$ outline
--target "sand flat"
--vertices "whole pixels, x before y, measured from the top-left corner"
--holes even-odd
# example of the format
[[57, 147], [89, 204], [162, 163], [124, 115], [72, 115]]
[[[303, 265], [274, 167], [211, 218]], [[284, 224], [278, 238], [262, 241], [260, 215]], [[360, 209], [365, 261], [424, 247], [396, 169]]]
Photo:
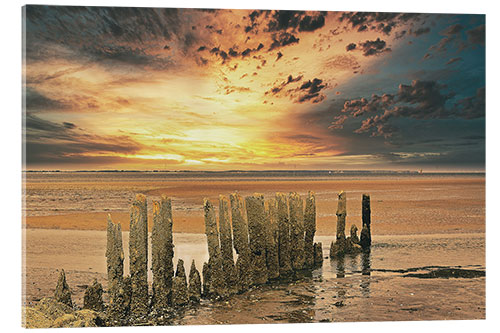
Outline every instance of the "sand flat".
[[[347, 192], [348, 206], [347, 225], [354, 224], [360, 229], [361, 223], [361, 194], [367, 193], [371, 194], [373, 229], [373, 234], [410, 234], [451, 232], [456, 233], [485, 232], [485, 177], [413, 177], [384, 177], [380, 179], [333, 179], [329, 180], [312, 178], [287, 180], [273, 179], [255, 180], [227, 179], [223, 180], [201, 179], [178, 180], [112, 181], [97, 182], [79, 181], [48, 181], [28, 182], [26, 187], [27, 197], [26, 228], [35, 228], [79, 230], [105, 230], [107, 213], [111, 214], [113, 220], [121, 222], [123, 230], [128, 230], [129, 218], [128, 207], [135, 193], [145, 193], [150, 200], [159, 198], [162, 193], [173, 197], [173, 206], [174, 232], [183, 233], [204, 233], [204, 226], [202, 208], [203, 197], [207, 197], [217, 202], [219, 194], [228, 194], [237, 191], [244, 196], [258, 192], [271, 197], [277, 192], [287, 192], [295, 191], [304, 197], [310, 189], [316, 193], [317, 211], [317, 234], [322, 235], [331, 235], [335, 233], [336, 219], [335, 215], [338, 191], [343, 190]], [[38, 200], [45, 197], [51, 197], [50, 201], [41, 205]]]

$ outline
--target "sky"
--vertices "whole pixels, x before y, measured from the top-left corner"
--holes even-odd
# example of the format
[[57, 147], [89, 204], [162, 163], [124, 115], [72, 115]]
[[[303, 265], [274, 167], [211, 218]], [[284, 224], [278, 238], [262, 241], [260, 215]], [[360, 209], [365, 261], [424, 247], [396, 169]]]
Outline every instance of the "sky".
[[485, 167], [485, 15], [401, 13], [276, 11], [270, 10], [212, 10], [157, 8], [26, 6], [24, 14], [24, 51], [23, 74], [24, 105], [23, 142], [25, 150], [25, 168], [29, 170], [155, 170], [380, 170], [483, 171]]

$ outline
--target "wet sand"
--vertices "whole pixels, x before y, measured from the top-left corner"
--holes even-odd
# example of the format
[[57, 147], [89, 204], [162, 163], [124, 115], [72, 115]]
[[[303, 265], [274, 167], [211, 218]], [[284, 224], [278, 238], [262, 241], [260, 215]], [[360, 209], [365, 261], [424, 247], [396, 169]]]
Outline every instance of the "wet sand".
[[[361, 195], [368, 192], [371, 196], [373, 233], [381, 235], [394, 234], [468, 233], [485, 232], [485, 177], [428, 177], [419, 178], [417, 176], [405, 178], [361, 179], [337, 179], [327, 180], [314, 178], [293, 180], [209, 180], [205, 179], [150, 181], [108, 182], [28, 182], [26, 190], [27, 194], [27, 214], [25, 223], [27, 228], [63, 229], [76, 230], [105, 230], [107, 213], [111, 214], [113, 220], [121, 222], [123, 230], [128, 230], [129, 220], [128, 206], [135, 193], [145, 193], [149, 200], [158, 199], [161, 194], [170, 195], [173, 200], [174, 233], [204, 233], [204, 225], [202, 209], [203, 198], [208, 197], [216, 202], [220, 193], [226, 195], [237, 190], [243, 197], [258, 192], [271, 197], [277, 192], [287, 193], [294, 190], [304, 197], [308, 190], [315, 191], [317, 207], [317, 235], [334, 235], [336, 226], [336, 219], [335, 215], [338, 191], [343, 190], [347, 192], [348, 208], [347, 225], [354, 224], [361, 230]], [[52, 199], [48, 204], [51, 210], [39, 208], [36, 203], [41, 199], [55, 194], [59, 196]], [[121, 201], [109, 199], [118, 193], [124, 196]], [[85, 200], [89, 201], [85, 206], [81, 206]], [[77, 205], [67, 201], [77, 201]]]
[[[96, 277], [106, 289], [105, 231], [107, 213], [121, 223], [124, 231], [124, 252], [127, 259], [128, 247], [129, 206], [136, 193], [146, 193], [149, 203], [164, 193], [173, 198], [174, 263], [180, 256], [188, 267], [193, 258], [199, 270], [208, 258], [202, 207], [203, 198], [208, 197], [216, 203], [219, 195], [237, 191], [244, 196], [259, 192], [267, 197], [279, 192], [297, 192], [304, 197], [310, 189], [316, 192], [317, 214], [316, 241], [323, 241], [324, 265], [310, 275], [292, 283], [271, 284], [255, 288], [224, 302], [204, 302], [200, 305], [186, 308], [179, 316], [167, 320], [164, 324], [218, 324], [299, 322], [472, 319], [485, 318], [485, 277], [461, 278], [432, 278], [404, 277], [409, 273], [416, 274], [433, 272], [440, 269], [461, 269], [485, 271], [485, 178], [480, 176], [382, 177], [341, 178], [251, 179], [192, 179], [130, 178], [112, 175], [40, 176], [30, 174], [26, 185], [25, 242], [23, 271], [25, 275], [25, 305], [32, 305], [42, 298], [53, 294], [59, 270], [64, 267], [76, 306], [82, 306], [84, 290]], [[329, 245], [335, 236], [337, 196], [339, 190], [347, 191], [347, 228], [354, 223], [361, 229], [361, 195], [368, 192], [371, 196], [373, 247], [370, 257], [347, 257], [342, 261], [328, 259]], [[127, 274], [128, 262], [125, 258], [125, 270]]]
[[[483, 234], [436, 234], [431, 235], [420, 235], [374, 236], [374, 244], [370, 257], [348, 256], [342, 261], [326, 259], [322, 268], [313, 271], [312, 275], [292, 283], [281, 283], [262, 286], [233, 297], [227, 302], [202, 302], [201, 306], [190, 307], [165, 324], [217, 324], [296, 322], [353, 321], [471, 319], [485, 318], [485, 277], [445, 279], [441, 278], [425, 279], [403, 276], [410, 272], [428, 272], [434, 269], [450, 267], [485, 271], [484, 238]], [[26, 236], [28, 241], [26, 250], [26, 305], [36, 303], [39, 299], [53, 293], [60, 268], [64, 268], [76, 305], [82, 306], [85, 287], [95, 278], [106, 287], [105, 232], [99, 231], [55, 230], [28, 230]], [[197, 234], [174, 234], [175, 260], [180, 257], [187, 263], [194, 259], [198, 268], [208, 259], [205, 235]], [[328, 244], [334, 238], [330, 236], [318, 236], [315, 241], [322, 241], [324, 256], [328, 257]], [[124, 248], [126, 258], [128, 250], [128, 233], [124, 233]], [[371, 275], [362, 275], [369, 270]]]

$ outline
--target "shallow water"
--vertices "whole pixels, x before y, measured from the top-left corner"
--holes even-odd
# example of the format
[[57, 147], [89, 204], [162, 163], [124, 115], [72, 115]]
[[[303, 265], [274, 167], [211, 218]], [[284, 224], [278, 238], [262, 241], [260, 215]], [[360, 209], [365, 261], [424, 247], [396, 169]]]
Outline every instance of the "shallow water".
[[[409, 272], [427, 272], [440, 267], [485, 270], [485, 240], [483, 234], [441, 234], [439, 235], [374, 236], [371, 255], [345, 256], [344, 261], [325, 259], [322, 268], [314, 270], [312, 274], [292, 283], [275, 283], [255, 288], [243, 294], [234, 296], [227, 302], [213, 302], [203, 301], [201, 305], [188, 308], [163, 323], [168, 324], [260, 323], [287, 322], [414, 320], [451, 319], [477, 319], [485, 317], [485, 277], [470, 278], [424, 279], [403, 276]], [[58, 269], [65, 268], [68, 282], [73, 291], [73, 300], [78, 306], [82, 306], [84, 289], [95, 277], [106, 287], [105, 232], [64, 230], [27, 230], [26, 262], [24, 266], [26, 270], [26, 304], [32, 304], [42, 297], [52, 294], [56, 283]], [[205, 236], [200, 234], [174, 234], [175, 254], [174, 260], [180, 257], [185, 261], [187, 271], [193, 259], [199, 270], [208, 258]], [[328, 257], [329, 245], [334, 237], [318, 236], [315, 241], [322, 241], [324, 257]], [[127, 258], [128, 233], [124, 233], [124, 250]]]

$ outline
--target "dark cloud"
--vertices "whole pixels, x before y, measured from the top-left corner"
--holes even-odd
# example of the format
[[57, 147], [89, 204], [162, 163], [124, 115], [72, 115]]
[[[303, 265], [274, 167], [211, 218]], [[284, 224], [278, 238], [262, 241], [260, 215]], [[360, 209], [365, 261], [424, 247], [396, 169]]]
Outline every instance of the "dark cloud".
[[[371, 136], [391, 137], [398, 129], [388, 121], [395, 118], [406, 118], [419, 120], [428, 119], [436, 119], [455, 118], [470, 119], [484, 117], [484, 88], [479, 89], [475, 96], [462, 99], [455, 103], [455, 108], [449, 108], [446, 104], [454, 98], [455, 94], [451, 92], [445, 92], [447, 87], [435, 81], [424, 81], [414, 80], [410, 85], [400, 84], [396, 94], [373, 95], [370, 99], [347, 100], [341, 111], [344, 116], [354, 118], [370, 114], [369, 118], [363, 119], [361, 125], [354, 133], [371, 132]], [[331, 125], [332, 128], [341, 128], [348, 118], [337, 116]]]
[[69, 104], [63, 100], [58, 100], [50, 98], [39, 92], [35, 88], [27, 87], [25, 91], [26, 105], [26, 111], [30, 112], [33, 111], [61, 110], [69, 109]]
[[283, 47], [289, 45], [299, 43], [299, 39], [289, 33], [286, 32], [282, 33], [278, 34], [280, 35], [275, 34], [274, 33], [272, 37], [273, 41], [270, 46], [268, 51], [271, 51], [277, 48]]
[[299, 24], [299, 31], [314, 31], [324, 26], [325, 24], [325, 16], [322, 14], [319, 15], [314, 17], [312, 16], [307, 16], [307, 15], [303, 17]]
[[372, 41], [366, 40], [365, 42], [359, 43], [360, 48], [363, 50], [363, 55], [366, 56], [378, 55], [379, 54], [392, 51], [391, 50], [391, 49], [386, 47], [386, 43], [385, 41], [380, 39], [380, 38], [375, 39], [377, 40]]
[[458, 34], [463, 30], [463, 26], [460, 24], [454, 24], [441, 31], [441, 34], [449, 37], [454, 36]]
[[[26, 36], [26, 59], [28, 63], [34, 61], [42, 61], [56, 57], [71, 60], [96, 62], [108, 66], [116, 64], [122, 66], [126, 65], [164, 70], [176, 66], [169, 51], [174, 48], [186, 54], [190, 52], [203, 40], [203, 36], [190, 23], [186, 22], [187, 14], [195, 14], [201, 17], [206, 14], [190, 9], [154, 8], [100, 7], [56, 6], [49, 6], [27, 5], [26, 10], [27, 23], [28, 28]], [[214, 28], [214, 32], [218, 34], [218, 29]]]
[[470, 30], [466, 31], [467, 36], [470, 43], [477, 44], [484, 46], [485, 44], [485, 25], [483, 24], [479, 26]]
[[275, 10], [272, 14], [267, 26], [267, 31], [285, 31], [289, 30], [294, 31], [298, 28], [299, 31], [313, 31], [318, 29], [324, 26], [325, 22], [325, 13], [318, 13], [313, 16], [307, 15], [306, 12], [301, 11], [279, 10]]
[[327, 84], [323, 84], [323, 80], [316, 78], [303, 83], [299, 88], [300, 93], [298, 98], [296, 100], [297, 103], [301, 103], [309, 101], [313, 103], [318, 103], [324, 100], [325, 96], [319, 93], [321, 90], [327, 87]]
[[356, 49], [356, 45], [355, 43], [351, 43], [346, 46], [346, 51], [350, 51]]
[[143, 147], [128, 136], [101, 136], [79, 130], [75, 124], [68, 122], [57, 123], [46, 120], [27, 112], [25, 125], [26, 133], [25, 143], [26, 151], [26, 161], [28, 168], [41, 164], [79, 163], [88, 164], [92, 157], [88, 155], [99, 155], [105, 153], [133, 154], [138, 152]]
[[409, 34], [414, 36], [417, 37], [422, 36], [420, 35], [426, 34], [430, 32], [430, 28], [428, 27], [420, 27], [415, 30], [410, 29]]
[[460, 100], [457, 102], [456, 106], [460, 113], [459, 112], [460, 117], [467, 119], [472, 119], [485, 117], [485, 86], [477, 89], [475, 96], [471, 96]]
[[405, 14], [397, 13], [388, 13], [366, 12], [344, 12], [339, 19], [340, 22], [347, 22], [353, 30], [354, 28], [359, 32], [370, 30], [374, 30], [389, 35], [393, 29], [397, 27], [401, 24], [405, 24], [409, 21], [418, 21], [422, 15], [410, 13]]
[[76, 125], [72, 123], [68, 122], [64, 122], [62, 123], [65, 128], [70, 129], [75, 129], [76, 127]]
[[281, 82], [280, 84], [273, 87], [268, 91], [264, 94], [266, 95], [270, 94], [275, 95], [282, 91], [286, 86], [292, 83], [298, 82], [302, 80], [303, 76], [301, 75], [298, 76], [294, 78], [292, 75], [289, 75], [286, 81]]

